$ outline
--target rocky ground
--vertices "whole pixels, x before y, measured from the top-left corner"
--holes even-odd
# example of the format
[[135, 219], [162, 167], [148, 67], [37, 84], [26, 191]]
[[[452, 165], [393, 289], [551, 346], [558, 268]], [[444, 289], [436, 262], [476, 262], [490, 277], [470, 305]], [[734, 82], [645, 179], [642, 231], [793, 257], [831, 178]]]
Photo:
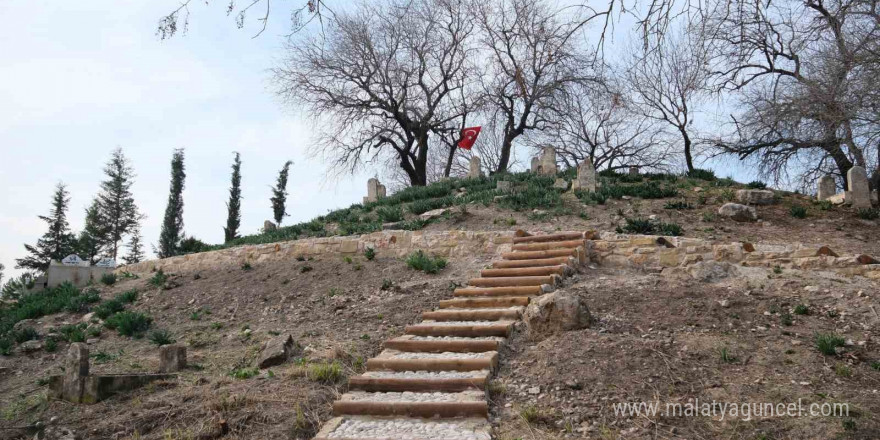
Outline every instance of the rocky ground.
[[[492, 385], [495, 419], [500, 439], [614, 438], [783, 439], [880, 438], [880, 352], [876, 335], [880, 321], [877, 286], [864, 279], [853, 280], [830, 274], [722, 266], [689, 272], [679, 270], [657, 274], [604, 269], [588, 270], [563, 291], [577, 295], [590, 307], [594, 322], [590, 329], [551, 335], [531, 335], [521, 328], [504, 356], [499, 374]], [[628, 402], [692, 403], [697, 402], [762, 403], [848, 403], [849, 417], [720, 418], [709, 415], [700, 417], [615, 415], [613, 405]], [[839, 334], [847, 344], [834, 355], [822, 355], [815, 346], [816, 334]]]

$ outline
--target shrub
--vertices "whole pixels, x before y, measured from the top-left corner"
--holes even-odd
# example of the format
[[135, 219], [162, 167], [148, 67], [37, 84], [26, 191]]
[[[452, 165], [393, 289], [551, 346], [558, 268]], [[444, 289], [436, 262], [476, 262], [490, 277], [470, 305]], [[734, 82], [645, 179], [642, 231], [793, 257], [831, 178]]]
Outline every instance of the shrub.
[[880, 362], [876, 361], [872, 361], [870, 365], [872, 369], [877, 370], [875, 371], [880, 371]]
[[87, 311], [90, 304], [100, 301], [100, 296], [97, 290], [89, 289], [78, 295], [72, 295], [68, 301], [68, 304], [65, 306], [65, 310], [72, 313], [78, 313]]
[[719, 349], [719, 353], [720, 359], [723, 363], [732, 363], [736, 361], [736, 357], [731, 353], [727, 347], [723, 347]]
[[312, 267], [308, 265], [305, 265], [301, 267], [300, 270], [301, 273], [305, 273], [313, 270], [313, 268]]
[[10, 339], [3, 336], [0, 340], [0, 355], [9, 356], [11, 353], [13, 345], [13, 341]]
[[116, 283], [117, 279], [117, 278], [116, 274], [112, 273], [106, 273], [101, 276], [100, 281], [103, 285], [111, 286]]
[[810, 311], [808, 306], [803, 304], [798, 304], [794, 309], [794, 313], [797, 315], [809, 315]]
[[414, 214], [418, 215], [431, 210], [448, 207], [453, 205], [455, 201], [455, 198], [450, 196], [449, 196], [439, 198], [418, 200], [412, 202], [408, 207], [409, 211]]
[[638, 218], [625, 218], [626, 225], [617, 228], [618, 233], [624, 233], [648, 235], [654, 234], [668, 236], [679, 236], [683, 235], [683, 230], [681, 226], [675, 223], [654, 222], [648, 219]]
[[825, 200], [821, 200], [823, 201], [818, 201], [817, 204], [818, 205], [820, 210], [824, 211], [828, 211], [832, 209], [834, 205], [831, 201]]
[[338, 361], [334, 361], [330, 363], [323, 362], [310, 365], [307, 372], [307, 376], [310, 380], [328, 385], [338, 383], [343, 377], [342, 366]]
[[446, 267], [447, 261], [441, 257], [432, 257], [426, 254], [421, 250], [419, 250], [411, 254], [410, 254], [406, 261], [407, 264], [410, 268], [423, 271], [429, 274], [434, 274]]
[[16, 343], [20, 344], [27, 341], [39, 339], [39, 334], [34, 328], [30, 327], [26, 327], [21, 329], [17, 330], [12, 333], [12, 336]]
[[33, 319], [67, 310], [73, 312], [84, 311], [90, 303], [97, 302], [100, 298], [96, 291], [92, 290], [82, 292], [70, 283], [65, 283], [58, 286], [20, 297], [17, 303], [7, 306], [0, 311], [0, 335], [10, 332], [16, 323], [25, 319]]
[[376, 252], [374, 248], [366, 248], [364, 252], [364, 255], [367, 260], [370, 261], [374, 260], [376, 255]]
[[150, 332], [149, 337], [150, 342], [158, 346], [173, 344], [175, 341], [172, 334], [167, 330], [163, 329], [157, 329]]
[[244, 271], [249, 271], [253, 269], [252, 265], [248, 262], [246, 261], [242, 264], [241, 269]]
[[709, 212], [706, 212], [702, 213], [702, 221], [705, 222], [714, 222], [716, 218], [716, 214]]
[[766, 189], [767, 187], [766, 183], [759, 181], [754, 181], [750, 182], [746, 185], [748, 188], [755, 189]]
[[803, 219], [807, 217], [807, 211], [805, 207], [798, 205], [793, 205], [795, 206], [791, 206], [789, 212], [792, 217], [796, 218]]
[[729, 202], [735, 199], [735, 192], [733, 189], [729, 188], [725, 188], [721, 190], [719, 198], [720, 198], [722, 202]]
[[55, 338], [50, 338], [46, 339], [43, 346], [45, 351], [49, 353], [53, 353], [53, 352], [57, 351], [58, 344]]
[[413, 231], [422, 229], [426, 226], [431, 223], [431, 219], [424, 219], [419, 218], [399, 223], [398, 227], [403, 230]]
[[664, 209], [677, 210], [686, 210], [693, 209], [693, 206], [688, 203], [688, 202], [684, 200], [678, 201], [669, 201], [664, 205]]
[[123, 303], [119, 299], [114, 298], [103, 302], [94, 308], [93, 310], [96, 316], [101, 319], [106, 319], [112, 315], [119, 312], [123, 311], [125, 307]]
[[695, 169], [686, 173], [687, 177], [707, 181], [713, 181], [717, 179], [716, 175], [715, 175], [714, 171], [710, 170], [702, 169]]
[[30, 273], [24, 273], [17, 277], [9, 279], [3, 286], [0, 292], [0, 297], [7, 299], [18, 299], [25, 295], [29, 289], [33, 288], [35, 282], [34, 275]]
[[167, 276], [161, 268], [150, 278], [149, 283], [156, 287], [162, 287], [167, 280]]
[[256, 367], [250, 367], [246, 368], [238, 368], [231, 371], [230, 374], [233, 378], [242, 380], [251, 378], [259, 374], [259, 369]]
[[58, 333], [61, 335], [62, 339], [68, 342], [83, 342], [86, 340], [86, 336], [84, 330], [86, 327], [86, 323], [82, 323], [78, 324], [72, 324], [63, 326], [58, 329]]
[[144, 332], [149, 329], [152, 323], [152, 318], [139, 312], [124, 311], [115, 314], [108, 318], [104, 324], [107, 328], [116, 330], [120, 335], [132, 337], [140, 336]]
[[860, 219], [869, 220], [874, 220], [880, 218], [880, 209], [868, 208], [862, 208], [858, 210], [857, 215]]
[[209, 251], [214, 249], [215, 247], [208, 244], [194, 237], [187, 237], [180, 241], [179, 250], [180, 254], [188, 254], [204, 252]]
[[384, 223], [391, 222], [397, 222], [402, 221], [404, 217], [403, 212], [400, 206], [390, 206], [386, 207], [381, 207], [376, 210], [376, 214], [379, 221]]
[[393, 288], [393, 281], [392, 281], [389, 279], [383, 279], [382, 282], [382, 286], [381, 284], [380, 290], [389, 290], [392, 286]]
[[780, 317], [780, 321], [782, 325], [787, 326], [791, 326], [793, 323], [793, 318], [791, 314], [787, 313], [783, 313]]
[[511, 194], [501, 200], [499, 204], [503, 207], [519, 211], [538, 209], [550, 209], [564, 206], [560, 193], [549, 186], [545, 187], [541, 186], [529, 186], [522, 192]]
[[836, 355], [836, 348], [845, 346], [845, 340], [841, 337], [833, 333], [816, 333], [814, 336], [814, 344], [820, 352], [826, 355]]
[[129, 304], [135, 302], [138, 296], [138, 293], [136, 289], [130, 290], [117, 295], [115, 299], [119, 300], [120, 302]]

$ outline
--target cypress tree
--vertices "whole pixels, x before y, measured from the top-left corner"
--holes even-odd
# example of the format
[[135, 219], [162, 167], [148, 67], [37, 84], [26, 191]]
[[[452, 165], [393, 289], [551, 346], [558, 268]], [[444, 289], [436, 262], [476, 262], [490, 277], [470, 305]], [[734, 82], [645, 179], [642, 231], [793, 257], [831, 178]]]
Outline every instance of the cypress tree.
[[48, 230], [37, 242], [34, 246], [28, 245], [24, 246], [29, 255], [20, 259], [16, 259], [16, 268], [44, 271], [48, 268], [51, 260], [59, 260], [76, 251], [76, 245], [75, 236], [71, 233], [66, 217], [70, 198], [64, 183], [58, 183], [52, 201], [52, 207], [48, 216], [39, 216], [39, 218], [48, 224]]
[[171, 163], [171, 177], [170, 192], [161, 230], [159, 241], [159, 248], [156, 254], [161, 258], [167, 258], [178, 254], [180, 241], [183, 237], [183, 203], [182, 194], [184, 187], [185, 174], [184, 157], [184, 153], [183, 149], [178, 149], [174, 151]]
[[282, 168], [276, 181], [276, 186], [272, 189], [273, 195], [270, 199], [276, 224], [280, 226], [281, 222], [285, 216], [289, 215], [286, 211], [285, 207], [287, 194], [286, 190], [289, 168], [292, 163], [291, 161], [287, 161]]
[[133, 170], [121, 149], [117, 148], [112, 154], [104, 169], [107, 180], [101, 182], [101, 191], [97, 198], [99, 215], [104, 233], [102, 241], [106, 248], [106, 254], [115, 260], [118, 256], [119, 247], [124, 235], [128, 234], [134, 228], [141, 217], [138, 213], [131, 190], [133, 184], [134, 174]]
[[238, 231], [240, 225], [241, 217], [240, 209], [241, 205], [241, 191], [240, 187], [241, 177], [240, 169], [241, 167], [240, 154], [236, 151], [234, 162], [232, 166], [231, 186], [229, 190], [229, 200], [226, 205], [228, 213], [226, 225], [224, 228], [225, 243], [234, 239], [239, 238]]
[[97, 262], [102, 253], [106, 244], [105, 240], [108, 236], [108, 232], [100, 215], [99, 199], [95, 199], [86, 211], [85, 223], [84, 228], [81, 232], [77, 241], [77, 246], [79, 255], [93, 264]]
[[133, 264], [144, 260], [145, 256], [142, 243], [142, 239], [139, 225], [137, 225], [132, 230], [129, 242], [127, 246], [129, 250], [128, 254], [122, 258], [125, 264]]

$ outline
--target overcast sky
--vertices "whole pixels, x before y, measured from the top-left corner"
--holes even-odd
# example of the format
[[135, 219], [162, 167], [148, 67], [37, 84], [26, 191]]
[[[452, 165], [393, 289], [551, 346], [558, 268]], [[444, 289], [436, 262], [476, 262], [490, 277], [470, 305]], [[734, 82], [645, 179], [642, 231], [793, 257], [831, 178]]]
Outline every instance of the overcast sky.
[[[158, 19], [179, 4], [178, 0], [64, 2], [45, 0], [4, 0], [0, 2], [0, 16], [7, 18], [0, 30], [0, 164], [0, 262], [6, 266], [5, 278], [14, 273], [14, 259], [24, 256], [23, 243], [34, 243], [47, 228], [36, 216], [47, 214], [55, 184], [63, 180], [72, 195], [69, 217], [74, 232], [82, 228], [85, 209], [97, 192], [103, 167], [113, 149], [121, 147], [132, 162], [137, 175], [134, 193], [139, 208], [148, 216], [141, 229], [149, 249], [157, 240], [168, 194], [171, 153], [176, 148], [185, 148], [187, 170], [184, 217], [186, 233], [211, 243], [222, 242], [233, 150], [242, 153], [243, 199], [241, 233], [255, 233], [270, 216], [270, 187], [284, 161], [292, 159], [287, 224], [297, 223], [362, 200], [370, 172], [326, 182], [323, 163], [309, 155], [310, 132], [307, 121], [279, 103], [269, 88], [267, 71], [283, 56], [284, 35], [289, 32], [288, 9], [275, 14], [266, 33], [252, 39], [258, 25], [252, 18], [245, 30], [237, 30], [222, 5], [193, 2], [189, 34], [160, 42], [155, 35]], [[729, 175], [728, 170], [715, 166], [718, 175]], [[624, 31], [616, 30], [618, 45]], [[291, 2], [279, 3], [279, 7], [290, 8]]]

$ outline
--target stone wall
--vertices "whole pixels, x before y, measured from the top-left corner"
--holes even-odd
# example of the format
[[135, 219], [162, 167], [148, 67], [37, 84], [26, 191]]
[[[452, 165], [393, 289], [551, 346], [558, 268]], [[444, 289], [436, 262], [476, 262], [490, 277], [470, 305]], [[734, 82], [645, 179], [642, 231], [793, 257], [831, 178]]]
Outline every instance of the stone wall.
[[687, 266], [703, 261], [713, 261], [728, 262], [745, 266], [776, 267], [799, 269], [819, 269], [830, 270], [847, 275], [861, 275], [873, 279], [880, 279], [880, 266], [873, 257], [862, 255], [839, 255], [833, 250], [824, 246], [810, 246], [798, 244], [777, 245], [744, 243], [740, 242], [720, 244], [694, 238], [630, 235], [602, 232], [598, 238], [589, 242], [588, 254], [593, 262], [606, 266], [656, 268]]
[[225, 266], [239, 266], [246, 262], [254, 263], [323, 255], [351, 255], [362, 253], [368, 248], [374, 248], [378, 256], [395, 257], [403, 257], [416, 250], [424, 250], [435, 255], [457, 257], [477, 255], [494, 256], [510, 250], [513, 238], [512, 231], [383, 231], [359, 236], [313, 238], [258, 245], [248, 245], [214, 251], [143, 262], [118, 268], [118, 270], [134, 273], [145, 273], [160, 269], [169, 272], [189, 272]]

